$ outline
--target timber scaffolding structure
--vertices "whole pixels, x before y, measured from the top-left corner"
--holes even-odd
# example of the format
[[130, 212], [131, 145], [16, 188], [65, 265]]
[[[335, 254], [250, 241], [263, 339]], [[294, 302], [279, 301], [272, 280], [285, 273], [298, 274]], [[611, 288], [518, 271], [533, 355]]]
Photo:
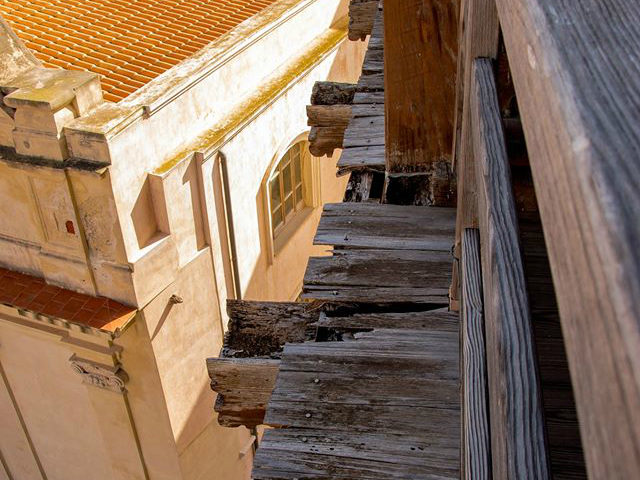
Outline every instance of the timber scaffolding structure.
[[372, 34], [358, 85], [319, 83], [314, 90], [309, 111], [311, 148], [318, 156], [343, 147], [338, 173], [351, 175], [343, 203], [326, 205], [314, 242], [333, 247], [333, 256], [310, 259], [303, 289], [307, 303], [229, 301], [229, 331], [221, 357], [207, 360], [221, 425], [268, 426], [255, 456], [253, 479], [545, 479], [637, 479], [640, 471], [640, 26], [640, 4], [634, 0], [410, 0], [386, 2], [351, 0], [351, 40]]

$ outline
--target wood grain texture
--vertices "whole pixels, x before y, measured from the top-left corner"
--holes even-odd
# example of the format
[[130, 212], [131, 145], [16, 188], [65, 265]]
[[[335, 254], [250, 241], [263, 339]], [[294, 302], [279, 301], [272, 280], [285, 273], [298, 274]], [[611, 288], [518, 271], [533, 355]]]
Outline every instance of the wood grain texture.
[[378, 10], [378, 6], [379, 0], [351, 0], [349, 6], [349, 27], [348, 38], [353, 41], [360, 40], [364, 40], [367, 36], [371, 34], [376, 14]]
[[435, 161], [450, 160], [452, 142], [455, 74], [457, 49], [458, 0], [405, 0], [386, 3], [384, 8], [385, 78], [385, 94], [389, 100], [386, 104], [387, 167], [390, 172], [419, 172], [427, 165]]
[[488, 480], [492, 478], [491, 469], [491, 452], [489, 424], [484, 315], [482, 296], [482, 280], [479, 232], [474, 229], [467, 229], [463, 232], [462, 243], [462, 330], [463, 386], [463, 464], [464, 478], [468, 480]]
[[549, 475], [543, 417], [529, 307], [518, 236], [518, 227], [510, 175], [491, 62], [487, 59], [480, 59], [473, 62], [471, 105], [474, 153], [478, 186], [478, 205], [482, 252], [482, 269], [485, 313], [491, 433], [493, 479], [530, 478], [547, 479]]
[[319, 81], [314, 84], [311, 96], [311, 105], [327, 105], [348, 104], [352, 103], [356, 92], [356, 85], [354, 84], [337, 82], [323, 81]]
[[244, 426], [248, 428], [252, 428], [263, 423], [265, 412], [273, 389], [280, 364], [279, 360], [258, 359], [211, 358], [207, 360], [207, 367], [211, 383], [211, 388], [219, 394], [215, 404], [215, 410], [218, 414], [218, 423], [223, 426], [230, 427]]
[[345, 248], [369, 248], [403, 250], [434, 250], [450, 252], [453, 242], [455, 223], [455, 210], [448, 208], [436, 208], [382, 204], [341, 204], [326, 204], [314, 239], [314, 244], [339, 246]]
[[447, 309], [438, 309], [424, 312], [357, 314], [346, 317], [334, 317], [322, 315], [316, 324], [318, 328], [327, 328], [342, 331], [359, 331], [368, 329], [391, 328], [400, 329], [405, 328], [415, 330], [426, 329], [436, 331], [445, 331], [458, 333], [459, 329], [458, 314], [447, 311]]
[[393, 250], [379, 250], [353, 250], [335, 251], [332, 257], [311, 257], [305, 274], [303, 289], [305, 298], [325, 299], [332, 296], [339, 302], [348, 299], [378, 303], [391, 302], [439, 303], [434, 301], [440, 294], [444, 295], [445, 304], [448, 303], [448, 286], [450, 282], [450, 273], [451, 258], [450, 253], [435, 251]]
[[277, 356], [287, 342], [302, 342], [313, 339], [315, 335], [315, 329], [314, 324], [318, 321], [320, 314], [318, 307], [312, 304], [295, 302], [265, 302], [234, 300], [227, 300], [227, 310], [229, 317], [228, 329], [225, 338], [222, 356], [240, 358], [267, 356]]
[[352, 105], [310, 105], [306, 107], [308, 122], [308, 126], [326, 127], [337, 126], [341, 126], [346, 127], [351, 119], [352, 115]]
[[454, 132], [453, 155], [454, 166], [457, 173], [457, 187], [458, 209], [456, 243], [460, 242], [463, 230], [467, 228], [477, 228], [478, 224], [476, 181], [472, 141], [470, 100], [472, 81], [472, 62], [479, 57], [495, 59], [498, 53], [498, 44], [500, 27], [494, 0], [465, 0], [465, 16], [463, 21], [464, 33], [460, 43], [460, 54], [464, 57], [458, 62], [459, 68], [457, 75], [456, 96], [456, 115]]
[[640, 469], [640, 299], [640, 177], [638, 120], [640, 113], [640, 3], [628, 0], [584, 1], [497, 0], [497, 4], [519, 104], [558, 300], [590, 478], [634, 478]]

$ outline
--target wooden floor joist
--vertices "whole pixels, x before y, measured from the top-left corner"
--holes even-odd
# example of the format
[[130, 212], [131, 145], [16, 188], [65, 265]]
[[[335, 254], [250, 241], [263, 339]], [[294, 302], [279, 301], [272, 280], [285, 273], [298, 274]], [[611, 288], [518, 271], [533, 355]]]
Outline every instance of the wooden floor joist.
[[263, 424], [265, 412], [274, 387], [280, 363], [280, 360], [242, 358], [208, 358], [207, 367], [211, 381], [211, 388], [218, 393], [215, 410], [218, 414], [218, 423], [223, 426], [230, 427], [244, 426], [250, 428]]

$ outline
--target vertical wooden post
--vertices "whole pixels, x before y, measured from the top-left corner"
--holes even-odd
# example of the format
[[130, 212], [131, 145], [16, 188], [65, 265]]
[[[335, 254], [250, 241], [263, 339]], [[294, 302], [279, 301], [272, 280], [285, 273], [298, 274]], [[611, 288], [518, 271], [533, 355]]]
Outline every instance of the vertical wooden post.
[[[451, 163], [457, 46], [458, 17], [460, 0], [386, 0], [384, 7], [385, 29], [385, 104], [386, 126], [386, 166], [390, 177], [400, 177], [407, 174], [428, 173], [433, 176], [443, 175], [443, 166], [435, 167], [444, 162], [447, 168]], [[442, 187], [434, 186], [433, 196], [441, 195]]]

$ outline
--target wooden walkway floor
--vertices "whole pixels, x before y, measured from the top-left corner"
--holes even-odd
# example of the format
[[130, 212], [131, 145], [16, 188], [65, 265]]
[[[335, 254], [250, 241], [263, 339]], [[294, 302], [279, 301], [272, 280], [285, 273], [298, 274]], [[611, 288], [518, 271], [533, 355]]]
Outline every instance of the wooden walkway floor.
[[[360, 312], [387, 304], [386, 313], [366, 313], [347, 316], [322, 316], [318, 324], [318, 337], [336, 340], [285, 345], [276, 384], [266, 413], [265, 424], [284, 427], [267, 431], [256, 455], [253, 474], [254, 479], [390, 479], [459, 479], [460, 411], [459, 384], [459, 333], [458, 316], [441, 308], [448, 303], [447, 292], [450, 283], [451, 249], [454, 233], [455, 213], [452, 209], [374, 204], [346, 203], [326, 206], [315, 243], [335, 245], [334, 256], [311, 259], [305, 278], [306, 296], [317, 300], [356, 303]], [[421, 311], [405, 312], [412, 308]]]

